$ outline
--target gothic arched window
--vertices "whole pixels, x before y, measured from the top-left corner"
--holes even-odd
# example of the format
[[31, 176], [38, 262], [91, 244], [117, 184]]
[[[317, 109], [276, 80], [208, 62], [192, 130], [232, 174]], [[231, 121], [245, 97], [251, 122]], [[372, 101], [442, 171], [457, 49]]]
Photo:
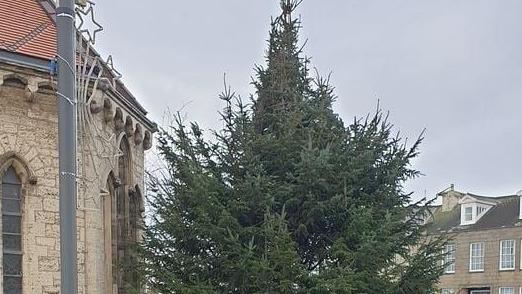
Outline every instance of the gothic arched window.
[[141, 199], [141, 192], [135, 190], [132, 186], [132, 164], [130, 146], [126, 136], [123, 136], [120, 143], [120, 154], [117, 161], [117, 169], [110, 173], [106, 185], [106, 197], [104, 200], [104, 227], [106, 270], [107, 293], [117, 294], [135, 293], [131, 290], [139, 289], [139, 287], [135, 265], [137, 258], [134, 251], [139, 238], [139, 228], [141, 225], [141, 204], [137, 199]]
[[118, 289], [118, 293], [126, 293], [128, 286], [128, 275], [127, 275], [129, 264], [126, 262], [128, 257], [128, 242], [129, 212], [128, 214], [129, 200], [128, 191], [130, 176], [130, 147], [126, 136], [124, 136], [120, 143], [120, 150], [122, 153], [118, 159], [118, 174], [121, 184], [116, 192], [116, 221], [115, 225], [116, 239], [116, 254], [113, 253], [113, 261], [116, 261], [116, 266], [113, 270], [117, 279]]
[[2, 195], [2, 232], [3, 254], [3, 293], [8, 294], [22, 294], [22, 242], [21, 233], [22, 221], [21, 198], [21, 182], [14, 168], [10, 166], [2, 176], [1, 197]]
[[103, 210], [104, 224], [105, 262], [106, 266], [106, 294], [117, 293], [117, 273], [113, 264], [113, 260], [115, 260], [115, 252], [117, 252], [117, 243], [115, 231], [115, 223], [114, 219], [116, 215], [115, 212], [115, 204], [114, 206], [116, 191], [116, 179], [111, 171], [108, 177], [106, 185], [106, 191], [103, 202], [104, 208]]

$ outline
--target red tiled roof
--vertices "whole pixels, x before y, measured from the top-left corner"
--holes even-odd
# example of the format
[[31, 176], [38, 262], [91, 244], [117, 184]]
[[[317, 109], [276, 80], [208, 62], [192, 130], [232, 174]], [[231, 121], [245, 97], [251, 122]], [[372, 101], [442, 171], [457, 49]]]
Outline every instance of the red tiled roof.
[[52, 59], [56, 54], [56, 26], [54, 22], [37, 0], [0, 0], [0, 48], [7, 51], [19, 53], [43, 59]]

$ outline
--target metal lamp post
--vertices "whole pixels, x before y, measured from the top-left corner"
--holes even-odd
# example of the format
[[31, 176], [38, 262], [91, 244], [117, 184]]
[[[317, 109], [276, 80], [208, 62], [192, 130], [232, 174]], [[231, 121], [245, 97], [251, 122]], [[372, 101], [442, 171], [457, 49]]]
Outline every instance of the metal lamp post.
[[59, 203], [60, 225], [60, 255], [61, 277], [61, 294], [77, 294], [77, 272], [76, 205], [77, 196], [76, 175], [77, 171], [76, 162], [76, 145], [77, 133], [75, 83], [75, 46], [76, 42], [75, 15], [75, 0], [59, 0], [56, 11], [58, 60], [58, 110], [59, 154]]

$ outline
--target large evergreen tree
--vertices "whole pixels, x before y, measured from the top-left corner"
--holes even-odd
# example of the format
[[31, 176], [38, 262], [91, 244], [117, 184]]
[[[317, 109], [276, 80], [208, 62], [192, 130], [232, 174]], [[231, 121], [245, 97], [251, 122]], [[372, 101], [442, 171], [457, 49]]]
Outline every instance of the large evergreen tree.
[[298, 42], [299, 21], [292, 17], [298, 3], [293, 0], [282, 0], [282, 14], [272, 21], [266, 67], [258, 67], [254, 84], [256, 92], [249, 106], [228, 89], [220, 97], [226, 105], [222, 114], [224, 129], [214, 132], [215, 139], [207, 140], [197, 124], [186, 125], [178, 116], [175, 124], [159, 135], [159, 150], [167, 165], [166, 176], [152, 178], [150, 199], [152, 214], [143, 245], [143, 267], [147, 283], [160, 293], [431, 293], [441, 273], [440, 255], [444, 240], [424, 238], [424, 227], [419, 220], [427, 211], [427, 205], [411, 204], [411, 194], [404, 191], [403, 183], [419, 174], [409, 165], [418, 152], [420, 137], [410, 148], [395, 133], [380, 109], [374, 115], [355, 120], [347, 127], [331, 108], [335, 97], [327, 79], [310, 76], [308, 59], [304, 57]]

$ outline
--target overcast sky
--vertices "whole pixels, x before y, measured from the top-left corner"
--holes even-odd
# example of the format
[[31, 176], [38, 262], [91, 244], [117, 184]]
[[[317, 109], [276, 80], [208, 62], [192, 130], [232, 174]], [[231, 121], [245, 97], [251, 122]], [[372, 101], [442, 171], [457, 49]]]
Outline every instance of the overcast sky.
[[[312, 58], [312, 64], [323, 74], [331, 73], [338, 100], [334, 108], [346, 122], [375, 110], [378, 99], [383, 108], [390, 111], [395, 128], [413, 140], [425, 127], [426, 137], [414, 166], [426, 175], [406, 185], [418, 196], [430, 196], [454, 183], [457, 190], [485, 195], [513, 194], [522, 188], [522, 16], [522, 0], [379, 0], [304, 0], [299, 10], [303, 23], [301, 40], [309, 39], [305, 53]], [[183, 110], [189, 120], [197, 121], [206, 129], [220, 127], [217, 111], [223, 106], [216, 97], [222, 89], [223, 73], [227, 74], [228, 83], [239, 93], [246, 97], [252, 90], [249, 84], [254, 64], [262, 62], [268, 34], [270, 18], [278, 13], [278, 0], [220, 0], [192, 1], [166, 0], [150, 1], [98, 0], [96, 7], [97, 17], [106, 29], [98, 38], [96, 46], [103, 55], [113, 54], [116, 67], [124, 74], [124, 82], [150, 112], [149, 117], [161, 124], [165, 109]]]

